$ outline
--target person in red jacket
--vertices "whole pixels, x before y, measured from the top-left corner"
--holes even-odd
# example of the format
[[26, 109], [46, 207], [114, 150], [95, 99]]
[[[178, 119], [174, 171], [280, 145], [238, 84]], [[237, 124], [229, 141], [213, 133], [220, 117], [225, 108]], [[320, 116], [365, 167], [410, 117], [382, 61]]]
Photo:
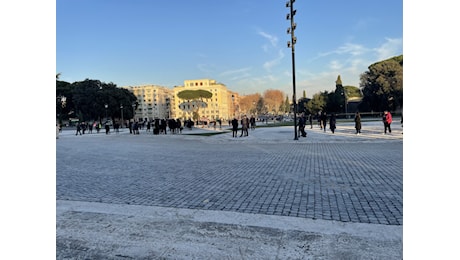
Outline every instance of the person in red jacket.
[[391, 133], [391, 129], [392, 117], [391, 113], [389, 111], [385, 110], [382, 118], [384, 125], [384, 134], [386, 134], [388, 128], [389, 133]]

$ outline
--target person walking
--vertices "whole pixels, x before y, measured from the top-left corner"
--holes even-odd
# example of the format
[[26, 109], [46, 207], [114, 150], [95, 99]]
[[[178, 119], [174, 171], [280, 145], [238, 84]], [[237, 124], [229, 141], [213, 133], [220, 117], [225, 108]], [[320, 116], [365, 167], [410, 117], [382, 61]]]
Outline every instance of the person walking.
[[299, 118], [299, 131], [302, 137], [306, 137], [307, 135], [306, 131], [305, 133], [306, 118], [304, 114], [302, 112], [302, 114]]
[[234, 118], [231, 122], [232, 126], [232, 137], [234, 137], [234, 138], [238, 136], [238, 121], [235, 116]]
[[81, 131], [81, 127], [80, 123], [77, 123], [76, 135], [78, 135], [78, 134], [82, 135]]
[[255, 130], [256, 126], [256, 120], [254, 116], [252, 114], [251, 117], [249, 121], [250, 121], [251, 130]]
[[309, 117], [308, 119], [310, 124], [311, 129], [313, 129], [313, 122], [312, 124], [313, 118], [313, 116], [310, 112]]
[[387, 134], [387, 128], [388, 130], [388, 131], [391, 135], [391, 130], [392, 116], [390, 112], [386, 110], [385, 110], [382, 118], [384, 125], [384, 134]]
[[244, 136], [248, 136], [249, 120], [245, 114], [241, 120], [242, 130], [240, 137]]
[[178, 118], [176, 120], [176, 126], [179, 130], [179, 133], [182, 134], [183, 127], [182, 126], [181, 120]]
[[146, 131], [149, 132], [150, 132], [151, 127], [151, 123], [150, 119], [147, 123], [147, 127]]
[[87, 130], [86, 122], [82, 122], [81, 124], [81, 128], [82, 134], [85, 134], [86, 128]]
[[322, 128], [324, 131], [325, 133], [326, 131], [327, 119], [327, 115], [325, 111], [321, 113], [320, 119]]
[[332, 112], [329, 122], [330, 126], [330, 129], [334, 135], [335, 132], [336, 126], [336, 115], [333, 113]]
[[322, 115], [322, 111], [319, 111], [317, 115], [317, 121], [319, 126], [321, 130], [323, 129], [322, 120], [321, 122]]
[[105, 130], [107, 135], [108, 135], [110, 131], [110, 127], [108, 123], [105, 123]]
[[358, 136], [361, 132], [361, 117], [359, 112], [356, 112], [354, 120], [355, 124], [356, 133]]
[[[401, 114], [401, 119], [400, 124], [401, 122], [401, 128], [403, 128], [403, 114]], [[403, 132], [400, 133], [403, 134]]]
[[134, 122], [133, 129], [133, 134], [135, 135], [137, 134], [138, 136], [139, 132], [139, 124], [136, 120], [136, 122]]

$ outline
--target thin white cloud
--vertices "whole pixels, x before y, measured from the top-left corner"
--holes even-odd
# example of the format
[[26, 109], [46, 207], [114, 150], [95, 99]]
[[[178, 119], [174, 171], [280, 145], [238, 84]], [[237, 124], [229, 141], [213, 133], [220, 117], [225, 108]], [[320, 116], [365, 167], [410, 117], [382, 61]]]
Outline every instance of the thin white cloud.
[[[278, 42], [278, 37], [274, 36], [276, 35], [271, 35], [265, 32], [261, 31], [259, 31], [258, 34], [265, 38], [270, 42], [272, 47], [276, 47]], [[265, 47], [264, 48], [265, 50]]]
[[213, 70], [209, 67], [214, 67], [208, 64], [198, 64], [197, 66], [198, 70], [204, 73], [209, 74], [213, 72]]
[[356, 56], [361, 55], [369, 51], [364, 46], [357, 44], [346, 43], [345, 45], [339, 47], [336, 51], [337, 54], [349, 54], [353, 56]]
[[341, 61], [336, 60], [332, 60], [329, 65], [329, 68], [333, 70], [339, 70], [343, 68], [343, 65], [339, 62]]
[[377, 54], [378, 60], [384, 60], [390, 58], [394, 56], [397, 56], [402, 54], [402, 50], [403, 42], [401, 38], [385, 38], [386, 42], [384, 43], [379, 47], [374, 50], [378, 53]]
[[251, 67], [247, 67], [243, 68], [232, 70], [225, 71], [219, 74], [219, 76], [229, 76], [241, 74], [250, 74], [248, 73], [251, 69]]
[[285, 56], [283, 51], [281, 48], [278, 52], [278, 56], [275, 59], [268, 61], [263, 64], [263, 68], [268, 71], [271, 71], [272, 68], [280, 63], [280, 62], [284, 57]]
[[344, 45], [340, 46], [336, 49], [328, 52], [323, 52], [318, 54], [317, 58], [324, 57], [337, 54], [342, 55], [344, 55], [348, 54], [353, 56], [357, 56], [362, 55], [370, 51], [369, 50], [363, 46], [358, 44], [346, 43]]

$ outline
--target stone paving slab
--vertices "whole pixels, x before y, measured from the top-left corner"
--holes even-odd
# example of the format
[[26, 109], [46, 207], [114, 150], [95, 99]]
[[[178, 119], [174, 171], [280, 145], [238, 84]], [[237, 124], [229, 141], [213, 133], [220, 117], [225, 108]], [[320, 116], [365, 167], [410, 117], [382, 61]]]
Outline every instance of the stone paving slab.
[[[359, 136], [354, 135], [350, 126], [344, 125], [337, 129], [336, 134], [325, 133], [318, 129], [307, 129], [308, 137], [293, 141], [293, 127], [260, 128], [250, 132], [248, 137], [232, 138], [230, 132], [212, 136], [170, 135], [155, 136], [148, 133], [133, 136], [126, 132], [119, 133], [76, 136], [72, 133], [62, 133], [56, 144], [56, 200], [101, 203], [107, 205], [126, 205], [196, 210], [207, 212], [226, 212], [349, 223], [395, 226], [401, 228], [403, 220], [402, 185], [403, 176], [402, 172], [403, 154], [402, 129], [394, 128], [392, 136], [379, 134], [378, 126]], [[61, 223], [64, 219], [58, 218], [58, 227], [62, 227]]]

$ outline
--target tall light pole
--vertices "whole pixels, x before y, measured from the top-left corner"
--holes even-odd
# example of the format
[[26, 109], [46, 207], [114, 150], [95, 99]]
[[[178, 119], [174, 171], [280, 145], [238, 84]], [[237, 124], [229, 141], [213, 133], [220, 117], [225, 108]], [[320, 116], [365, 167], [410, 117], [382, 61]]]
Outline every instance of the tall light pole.
[[233, 117], [235, 117], [235, 103], [234, 98], [235, 100], [234, 94], [231, 95], [232, 101], [232, 107]]
[[124, 121], [123, 118], [123, 106], [121, 103], [120, 107], [121, 111], [121, 128], [123, 128]]
[[[62, 95], [60, 96], [58, 96], [57, 99], [59, 105], [59, 109], [58, 114], [59, 120], [61, 121], [61, 118], [63, 109], [66, 105], [66, 97]], [[58, 122], [60, 123], [62, 122], [60, 122]]]
[[105, 119], [107, 123], [107, 113], [108, 105], [106, 102], [105, 107]]
[[345, 110], [345, 118], [348, 118], [347, 112], [348, 114], [347, 107], [348, 104], [347, 99], [347, 94], [345, 88], [344, 91], [344, 96]]
[[297, 119], [296, 112], [297, 114], [296, 92], [295, 70], [295, 50], [296, 38], [294, 34], [294, 30], [296, 29], [296, 24], [294, 21], [294, 17], [297, 11], [293, 9], [293, 4], [296, 0], [289, 0], [286, 4], [286, 8], [290, 8], [290, 13], [288, 13], [286, 17], [290, 22], [290, 26], [287, 30], [287, 33], [291, 35], [291, 41], [288, 41], [287, 44], [288, 48], [291, 48], [292, 52], [292, 68], [293, 90], [293, 99], [294, 119], [294, 140], [298, 140], [297, 125]]
[[132, 104], [133, 112], [133, 123], [135, 120], [135, 110], [136, 104], [134, 103]]

